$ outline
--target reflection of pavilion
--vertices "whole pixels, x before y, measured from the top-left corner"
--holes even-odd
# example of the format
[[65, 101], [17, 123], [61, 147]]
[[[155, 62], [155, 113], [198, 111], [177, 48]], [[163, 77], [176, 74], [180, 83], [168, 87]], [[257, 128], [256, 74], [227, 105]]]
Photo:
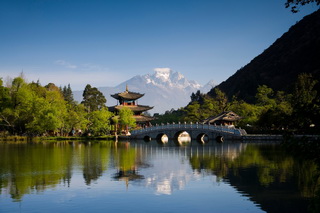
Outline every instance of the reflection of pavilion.
[[138, 174], [136, 169], [134, 168], [131, 170], [125, 170], [119, 169], [117, 173], [115, 174], [114, 179], [121, 181], [125, 181], [126, 183], [127, 188], [129, 184], [129, 181], [134, 181], [144, 179], [144, 176]]
[[[227, 143], [204, 146], [192, 145], [189, 147], [183, 147], [173, 148], [168, 152], [168, 147], [158, 146], [155, 141], [150, 141], [147, 146], [139, 144], [135, 144], [135, 150], [141, 150], [142, 153], [148, 153], [148, 157], [156, 158], [161, 160], [153, 162], [153, 167], [155, 170], [148, 174], [145, 170], [143, 172], [144, 180], [138, 182], [134, 181], [133, 184], [155, 189], [155, 194], [162, 195], [171, 195], [176, 190], [182, 190], [190, 181], [199, 179], [202, 173], [197, 171], [195, 167], [194, 169], [190, 163], [190, 158], [201, 159], [204, 157], [216, 156], [218, 158], [223, 158], [232, 161], [239, 156], [241, 152], [245, 151], [247, 144], [237, 143]], [[180, 161], [189, 162], [184, 164], [180, 165]], [[177, 157], [181, 160], [177, 161]], [[190, 170], [194, 170], [194, 172], [190, 172]], [[151, 143], [154, 142], [155, 146]]]
[[115, 179], [120, 181], [124, 181], [126, 182], [126, 186], [128, 187], [129, 181], [135, 181], [139, 180], [144, 179], [144, 176], [138, 174], [138, 170], [137, 168], [139, 164], [139, 162], [137, 162], [137, 154], [136, 150], [130, 147], [130, 143], [128, 142], [117, 142], [115, 146], [115, 155], [117, 171], [113, 177]]
[[[191, 159], [198, 159], [202, 162], [203, 157], [207, 158], [211, 156], [215, 156], [220, 159], [223, 158], [232, 161], [240, 155], [246, 148], [248, 144], [236, 143], [213, 144], [206, 146], [193, 144], [191, 146], [171, 148], [169, 153], [167, 147], [160, 146], [154, 141], [150, 141], [147, 146], [139, 143], [132, 142], [122, 143], [118, 143], [118, 153], [123, 157], [129, 154], [129, 148], [133, 154], [134, 152], [134, 158], [129, 161], [123, 161], [125, 158], [118, 158], [118, 171], [114, 174], [113, 178], [120, 181], [124, 181], [128, 188], [129, 182], [134, 185], [143, 186], [155, 190], [155, 194], [162, 195], [171, 195], [176, 190], [183, 190], [189, 181], [200, 179], [201, 173], [189, 163]], [[154, 169], [149, 174], [147, 170], [143, 170], [143, 175], [139, 175], [139, 167], [143, 166], [143, 164], [149, 165], [146, 161], [141, 159], [144, 158], [161, 159], [152, 163]], [[127, 164], [120, 164], [120, 159]], [[180, 161], [185, 161], [186, 163], [181, 165]], [[191, 169], [195, 172], [190, 172]], [[178, 157], [180, 160], [176, 161]]]

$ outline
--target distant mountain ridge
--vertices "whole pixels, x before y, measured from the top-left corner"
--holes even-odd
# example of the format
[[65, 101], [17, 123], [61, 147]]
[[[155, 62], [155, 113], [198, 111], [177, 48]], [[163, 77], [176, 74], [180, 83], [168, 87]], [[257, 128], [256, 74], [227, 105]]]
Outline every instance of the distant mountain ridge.
[[[240, 99], [253, 103], [258, 85], [266, 85], [276, 91], [289, 91], [300, 73], [311, 73], [315, 79], [320, 79], [320, 10], [319, 10], [303, 18], [303, 19], [293, 26], [260, 55], [255, 58], [248, 64], [239, 70], [225, 81], [218, 85], [217, 87], [226, 93], [230, 99], [234, 94]], [[213, 94], [213, 90], [208, 93]]]
[[[148, 111], [152, 114], [155, 113], [163, 113], [168, 110], [177, 109], [186, 105], [190, 102], [190, 97], [192, 93], [198, 91], [199, 89], [202, 93], [206, 93], [212, 89], [215, 85], [213, 81], [209, 81], [206, 85], [202, 86], [194, 80], [189, 80], [179, 72], [175, 72], [168, 68], [156, 68], [153, 74], [139, 75], [135, 76], [128, 80], [114, 87], [100, 87], [98, 88], [105, 96], [107, 100], [107, 106], [113, 106], [117, 104], [117, 101], [109, 95], [125, 91], [127, 85], [130, 91], [145, 94], [142, 98], [138, 100], [138, 104], [145, 105], [154, 106], [153, 110]], [[82, 95], [83, 91], [73, 91], [74, 99], [79, 102], [83, 101], [82, 100]]]

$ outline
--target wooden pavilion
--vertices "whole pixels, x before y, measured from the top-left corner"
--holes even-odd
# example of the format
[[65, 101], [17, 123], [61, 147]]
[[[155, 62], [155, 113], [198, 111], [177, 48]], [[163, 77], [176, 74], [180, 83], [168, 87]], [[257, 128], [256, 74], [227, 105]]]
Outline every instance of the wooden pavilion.
[[118, 104], [115, 106], [109, 107], [109, 111], [113, 112], [117, 115], [120, 109], [124, 107], [126, 107], [132, 110], [134, 114], [134, 117], [138, 126], [142, 127], [145, 126], [150, 126], [150, 121], [155, 119], [154, 118], [149, 116], [143, 115], [143, 112], [145, 112], [151, 109], [153, 109], [154, 108], [146, 105], [139, 105], [137, 101], [139, 99], [145, 95], [143, 94], [129, 91], [127, 85], [125, 92], [117, 93], [110, 96], [116, 99], [117, 99]]

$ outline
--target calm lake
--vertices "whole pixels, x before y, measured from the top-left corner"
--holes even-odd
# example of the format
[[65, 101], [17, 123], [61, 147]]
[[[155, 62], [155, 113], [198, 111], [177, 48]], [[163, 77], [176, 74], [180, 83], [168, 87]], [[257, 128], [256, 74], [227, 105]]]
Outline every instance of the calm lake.
[[297, 159], [282, 150], [280, 145], [276, 143], [253, 143], [229, 142], [219, 143], [213, 142], [203, 145], [198, 144], [194, 141], [184, 146], [177, 146], [173, 144], [160, 145], [155, 141], [145, 142], [141, 141], [125, 142], [102, 141], [80, 142], [50, 142], [31, 143], [0, 143], [0, 212], [132, 212], [286, 212], [307, 212], [309, 202], [315, 187], [312, 177], [317, 168], [313, 162], [303, 161]]

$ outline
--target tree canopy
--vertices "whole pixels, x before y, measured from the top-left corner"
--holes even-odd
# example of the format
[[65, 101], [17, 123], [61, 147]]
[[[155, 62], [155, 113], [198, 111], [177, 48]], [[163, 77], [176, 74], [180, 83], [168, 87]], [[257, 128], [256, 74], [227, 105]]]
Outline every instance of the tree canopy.
[[310, 3], [316, 3], [316, 5], [320, 5], [320, 0], [287, 0], [286, 4], [285, 2], [285, 7], [288, 8], [290, 7], [292, 12], [295, 13], [299, 12], [299, 6], [303, 6]]
[[134, 114], [132, 110], [126, 107], [124, 107], [120, 109], [119, 114], [119, 122], [126, 130], [126, 131], [131, 127], [136, 127], [136, 121], [134, 117], [133, 116]]
[[87, 84], [84, 90], [83, 95], [83, 101], [81, 102], [86, 108], [88, 112], [90, 112], [102, 109], [104, 106], [105, 108], [106, 101], [107, 101], [104, 95], [95, 87], [91, 87], [91, 85], [89, 84]]
[[87, 86], [86, 100], [84, 100], [84, 104], [79, 104], [74, 101], [70, 85], [58, 88], [53, 82], [43, 86], [38, 82], [27, 83], [23, 76], [19, 76], [7, 82], [8, 86], [4, 86], [3, 80], [0, 77], [0, 132], [4, 133], [7, 132], [14, 135], [28, 135], [32, 136], [37, 135], [67, 135], [73, 130], [84, 130], [96, 135], [108, 134], [111, 127], [109, 120], [113, 114], [107, 110], [104, 104], [106, 101], [103, 95], [95, 88], [91, 88], [91, 86]]

